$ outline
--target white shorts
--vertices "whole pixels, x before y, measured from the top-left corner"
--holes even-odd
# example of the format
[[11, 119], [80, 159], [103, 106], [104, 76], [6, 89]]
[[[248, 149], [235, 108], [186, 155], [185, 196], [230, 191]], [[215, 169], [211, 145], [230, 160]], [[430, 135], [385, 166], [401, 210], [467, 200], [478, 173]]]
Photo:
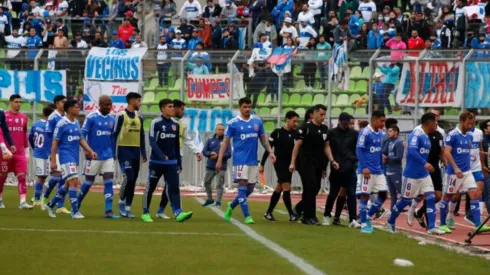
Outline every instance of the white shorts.
[[46, 159], [34, 158], [35, 168], [36, 170], [35, 175], [40, 177], [44, 177], [48, 176], [50, 167], [50, 163], [48, 159]]
[[247, 165], [236, 165], [238, 166], [233, 166], [233, 178], [236, 183], [240, 180], [244, 180], [248, 181], [249, 184], [255, 184], [257, 183], [259, 178], [258, 167], [257, 165], [253, 166]]
[[402, 183], [402, 197], [405, 198], [411, 199], [424, 194], [427, 192], [434, 192], [434, 187], [430, 176], [428, 176], [424, 178], [416, 179], [408, 178], [404, 177]]
[[111, 157], [111, 159], [103, 160], [85, 160], [84, 171], [84, 175], [90, 176], [94, 176], [101, 175], [108, 173], [114, 173], [114, 161]]
[[445, 191], [446, 194], [455, 194], [459, 191], [460, 192], [465, 192], [469, 190], [470, 189], [476, 189], [477, 187], [476, 182], [471, 171], [468, 171], [463, 173], [463, 178], [461, 179], [457, 178], [455, 174], [449, 175], [448, 175], [447, 179], [447, 183]]
[[386, 192], [387, 190], [386, 178], [383, 174], [375, 175], [371, 174], [369, 179], [365, 179], [363, 174], [361, 173], [362, 174], [358, 174], [357, 183], [357, 187], [356, 194], [368, 194], [382, 192]]
[[61, 167], [59, 159], [59, 155], [57, 153], [56, 155], [56, 162], [58, 170], [50, 171], [51, 173], [54, 172], [60, 172], [61, 170], [60, 166]]
[[66, 182], [67, 181], [71, 179], [79, 177], [78, 176], [78, 165], [77, 167], [76, 163], [66, 163], [61, 165], [60, 166], [61, 173], [63, 180], [64, 178]]

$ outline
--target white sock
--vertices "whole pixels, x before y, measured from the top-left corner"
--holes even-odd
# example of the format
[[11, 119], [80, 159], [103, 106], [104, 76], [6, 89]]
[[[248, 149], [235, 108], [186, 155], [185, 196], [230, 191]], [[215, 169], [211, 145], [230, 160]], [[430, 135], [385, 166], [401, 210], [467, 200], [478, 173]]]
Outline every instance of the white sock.
[[483, 201], [480, 201], [479, 204], [480, 211], [480, 215], [483, 216], [484, 212], [484, 210], [485, 206]]
[[125, 206], [125, 210], [128, 211], [130, 211], [131, 207], [132, 206]]
[[410, 207], [412, 212], [414, 212], [419, 202], [418, 202], [414, 199], [413, 199]]
[[120, 198], [119, 203], [125, 203], [125, 200], [121, 200]]
[[454, 211], [456, 207], [457, 203], [458, 202], [454, 202], [450, 201], [449, 203], [448, 210], [448, 217], [454, 219]]

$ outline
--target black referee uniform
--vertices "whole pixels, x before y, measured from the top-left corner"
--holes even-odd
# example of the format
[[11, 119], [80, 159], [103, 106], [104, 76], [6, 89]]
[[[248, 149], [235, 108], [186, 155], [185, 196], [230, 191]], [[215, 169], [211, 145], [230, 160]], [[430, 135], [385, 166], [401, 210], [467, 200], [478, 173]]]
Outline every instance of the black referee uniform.
[[325, 124], [317, 125], [310, 121], [303, 124], [298, 131], [297, 140], [303, 140], [296, 162], [296, 166], [301, 178], [303, 187], [302, 199], [296, 207], [297, 211], [301, 211], [302, 208], [303, 216], [302, 222], [306, 224], [320, 224], [315, 214], [316, 208], [316, 197], [321, 187], [321, 183], [322, 175], [326, 168], [327, 160], [325, 154], [325, 148], [328, 141], [328, 128]]

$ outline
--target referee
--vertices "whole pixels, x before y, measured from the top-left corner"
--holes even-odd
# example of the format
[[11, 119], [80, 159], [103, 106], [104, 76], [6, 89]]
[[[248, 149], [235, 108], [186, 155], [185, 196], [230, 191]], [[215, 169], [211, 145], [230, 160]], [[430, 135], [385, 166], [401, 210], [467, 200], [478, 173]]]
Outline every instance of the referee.
[[[271, 134], [269, 138], [270, 145], [274, 148], [274, 152], [277, 159], [274, 164], [274, 168], [278, 179], [278, 183], [271, 197], [268, 209], [264, 216], [265, 219], [272, 222], [276, 221], [272, 213], [279, 200], [282, 192], [283, 194], [283, 200], [289, 214], [289, 221], [296, 221], [300, 218], [293, 212], [290, 194], [292, 174], [289, 170], [289, 166], [291, 161], [291, 156], [294, 148], [296, 135], [296, 129], [300, 115], [293, 111], [286, 112], [286, 122], [284, 127], [275, 129]], [[259, 171], [263, 173], [265, 163], [269, 155], [267, 151], [264, 154], [260, 163]]]
[[[328, 140], [328, 127], [323, 124], [326, 113], [326, 107], [320, 104], [313, 107], [313, 117], [309, 122], [305, 123], [300, 127], [294, 148], [289, 169], [292, 173], [297, 165], [303, 186], [302, 200], [298, 204], [303, 206], [303, 212], [302, 223], [309, 225], [321, 225], [316, 217], [315, 213], [316, 209], [316, 197], [321, 187], [321, 180], [326, 167], [326, 161], [325, 156], [327, 155], [329, 160], [333, 160]], [[335, 162], [333, 165], [338, 166]]]

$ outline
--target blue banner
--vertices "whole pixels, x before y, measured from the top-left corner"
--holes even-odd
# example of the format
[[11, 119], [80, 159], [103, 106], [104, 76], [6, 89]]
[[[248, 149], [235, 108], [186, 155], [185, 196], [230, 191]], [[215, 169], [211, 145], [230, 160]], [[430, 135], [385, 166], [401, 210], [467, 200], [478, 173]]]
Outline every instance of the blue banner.
[[56, 95], [66, 95], [66, 70], [42, 70], [20, 71], [16, 71], [0, 69], [0, 98], [7, 99], [14, 94], [19, 94], [25, 100], [40, 102], [52, 102]]
[[470, 61], [466, 63], [466, 79], [465, 108], [490, 108], [490, 94], [489, 90], [490, 84], [490, 62], [472, 62]]
[[237, 115], [239, 113], [235, 110], [225, 109], [218, 109], [220, 108], [212, 109], [205, 109], [185, 108], [184, 116], [183, 118], [184, 122], [188, 127], [188, 131], [210, 132], [214, 132], [216, 125], [220, 123], [226, 126], [227, 122]]

